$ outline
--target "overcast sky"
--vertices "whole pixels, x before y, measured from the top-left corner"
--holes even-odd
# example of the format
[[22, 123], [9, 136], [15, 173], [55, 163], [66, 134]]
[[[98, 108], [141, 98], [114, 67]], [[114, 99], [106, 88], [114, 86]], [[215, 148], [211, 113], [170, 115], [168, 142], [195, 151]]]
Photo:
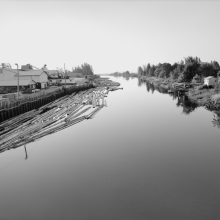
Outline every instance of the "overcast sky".
[[0, 1], [0, 40], [1, 44], [0, 55], [0, 62], [11, 63], [12, 67], [15, 68], [15, 62], [21, 65], [29, 63], [40, 68], [46, 63], [50, 70], [65, 66], [68, 69], [86, 62], [92, 65], [95, 73], [108, 73], [117, 71], [121, 72], [126, 70], [136, 72], [138, 67], [148, 63], [154, 64], [166, 62], [172, 63], [179, 61], [188, 56], [198, 56], [203, 61], [217, 60], [220, 64], [220, 28], [219, 24], [220, 18], [220, 1], [214, 1], [123, 1], [32, 1]]

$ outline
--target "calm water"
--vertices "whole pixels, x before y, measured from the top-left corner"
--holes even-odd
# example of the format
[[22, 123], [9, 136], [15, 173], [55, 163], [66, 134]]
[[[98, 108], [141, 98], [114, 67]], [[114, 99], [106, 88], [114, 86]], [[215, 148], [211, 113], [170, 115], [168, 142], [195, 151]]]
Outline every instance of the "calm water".
[[220, 219], [220, 130], [212, 125], [213, 114], [203, 108], [188, 108], [178, 100], [167, 94], [163, 94], [146, 86], [146, 82], [141, 84], [137, 79], [111, 78], [120, 83], [124, 89], [109, 93], [107, 100], [108, 107], [101, 110], [92, 120], [88, 120], [55, 134], [49, 136], [26, 146], [29, 158], [25, 159], [25, 151], [23, 147], [0, 154], [0, 220], [24, 220], [28, 219], [37, 220], [55, 219], [94, 220], [173, 220], [195, 220]]

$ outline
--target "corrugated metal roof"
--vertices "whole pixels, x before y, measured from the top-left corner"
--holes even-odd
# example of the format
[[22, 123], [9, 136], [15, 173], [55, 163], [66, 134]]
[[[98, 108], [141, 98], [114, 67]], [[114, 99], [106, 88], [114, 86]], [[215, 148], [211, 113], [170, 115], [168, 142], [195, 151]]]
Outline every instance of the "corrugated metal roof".
[[17, 69], [2, 69], [2, 72], [7, 74], [8, 73], [12, 73], [17, 74]]
[[70, 77], [75, 77], [79, 76], [83, 77], [83, 74], [81, 73], [77, 73], [69, 72], [66, 74]]
[[60, 73], [56, 70], [47, 70], [47, 71], [49, 75], [52, 74], [56, 74]]
[[[1, 80], [0, 83], [0, 87], [3, 86], [17, 86], [17, 80]], [[21, 80], [20, 78], [19, 83], [19, 85], [22, 86], [26, 86], [32, 84], [36, 84], [36, 82], [32, 80]]]
[[35, 76], [33, 75], [37, 76], [40, 76], [43, 72], [46, 73], [42, 70], [28, 70], [26, 71], [19, 71], [19, 75], [22, 76]]

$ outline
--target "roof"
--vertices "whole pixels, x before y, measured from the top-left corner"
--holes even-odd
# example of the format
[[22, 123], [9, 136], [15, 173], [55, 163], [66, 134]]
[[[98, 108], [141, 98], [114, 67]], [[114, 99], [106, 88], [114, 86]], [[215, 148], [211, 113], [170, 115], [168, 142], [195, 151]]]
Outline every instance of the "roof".
[[42, 70], [27, 70], [25, 71], [19, 71], [19, 76], [39, 76], [43, 73], [44, 73], [48, 74], [44, 71]]
[[215, 78], [214, 76], [207, 76], [209, 77], [205, 77], [204, 79], [208, 79]]
[[2, 69], [2, 72], [5, 73], [12, 73], [17, 74], [17, 69]]
[[83, 74], [81, 73], [77, 73], [69, 72], [66, 74], [70, 77], [76, 77], [80, 76], [83, 77]]
[[54, 74], [58, 74], [60, 73], [56, 70], [47, 70], [47, 72], [49, 75]]
[[[0, 83], [0, 87], [3, 86], [17, 86], [17, 79], [13, 80], [1, 80]], [[19, 81], [19, 85], [22, 86], [26, 86], [31, 84], [35, 84], [37, 83], [33, 80], [24, 80], [20, 79]]]

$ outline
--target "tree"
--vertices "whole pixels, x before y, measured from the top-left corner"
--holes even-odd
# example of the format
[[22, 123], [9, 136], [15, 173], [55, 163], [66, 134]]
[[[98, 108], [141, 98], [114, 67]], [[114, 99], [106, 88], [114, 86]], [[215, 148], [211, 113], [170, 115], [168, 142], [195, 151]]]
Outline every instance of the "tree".
[[219, 86], [220, 88], [219, 82], [220, 84], [220, 69], [217, 74], [217, 80], [214, 91], [217, 93], [218, 93], [220, 89]]
[[137, 72], [138, 75], [143, 75], [144, 74], [143, 70], [141, 66], [139, 66]]
[[149, 75], [149, 71], [151, 67], [149, 62], [148, 64], [143, 66], [144, 75], [147, 76]]
[[201, 62], [200, 58], [196, 57], [188, 56], [188, 57], [183, 59], [185, 59], [185, 65], [188, 64], [197, 63], [195, 64], [200, 64]]
[[149, 71], [149, 76], [154, 76], [154, 71], [155, 73], [156, 67], [153, 65], [152, 65]]
[[170, 74], [171, 68], [172, 68], [170, 63], [163, 63], [160, 68], [161, 70], [159, 76], [161, 78], [168, 78]]
[[184, 65], [182, 64], [177, 64], [176, 68], [170, 72], [170, 78], [171, 80], [175, 80], [178, 79], [178, 78], [182, 72], [184, 68]]
[[160, 62], [157, 66], [156, 64], [156, 68], [154, 72], [154, 76], [157, 77], [158, 77], [162, 69], [161, 68], [162, 64]]
[[216, 61], [211, 61], [211, 63], [213, 67], [216, 74], [218, 73], [219, 70], [220, 72], [220, 66], [218, 62]]
[[93, 75], [94, 73], [93, 74], [93, 69], [91, 65], [86, 63], [85, 63], [80, 66], [82, 67], [77, 66], [79, 67], [72, 68], [72, 72], [75, 73], [82, 73], [84, 75]]
[[178, 81], [181, 82], [190, 82], [194, 76], [198, 73], [198, 70], [201, 64], [201, 62], [200, 58], [196, 57], [195, 58], [188, 56], [190, 57], [185, 58], [185, 64], [183, 72], [182, 72], [178, 78]]
[[213, 65], [209, 63], [203, 63], [199, 66], [198, 70], [198, 74], [202, 76], [202, 77], [215, 76], [216, 78], [217, 72], [215, 70]]

